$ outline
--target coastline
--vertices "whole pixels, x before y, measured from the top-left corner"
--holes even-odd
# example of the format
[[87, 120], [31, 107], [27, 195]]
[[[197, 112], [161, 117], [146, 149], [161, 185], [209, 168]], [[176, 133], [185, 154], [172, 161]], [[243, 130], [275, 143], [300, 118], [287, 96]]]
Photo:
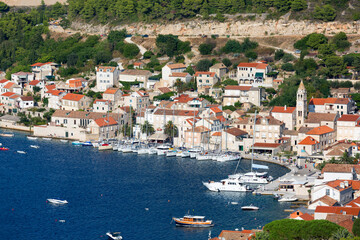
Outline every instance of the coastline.
[[13, 130], [19, 131], [32, 133], [33, 131], [30, 127], [22, 126], [13, 125], [12, 127], [5, 126], [1, 126], [1, 121], [0, 123], [0, 129], [4, 129]]

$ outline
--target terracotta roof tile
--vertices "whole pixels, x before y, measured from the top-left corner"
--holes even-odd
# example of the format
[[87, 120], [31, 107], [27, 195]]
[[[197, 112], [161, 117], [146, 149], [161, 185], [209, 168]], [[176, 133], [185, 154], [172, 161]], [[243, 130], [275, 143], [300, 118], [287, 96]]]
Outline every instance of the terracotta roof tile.
[[34, 101], [33, 97], [31, 96], [23, 96], [19, 98], [23, 101]]
[[355, 166], [350, 164], [333, 164], [327, 163], [322, 170], [322, 173], [327, 172], [347, 173], [351, 173], [354, 169]]
[[187, 67], [183, 64], [181, 63], [177, 63], [175, 64], [169, 64], [167, 65], [170, 69], [174, 69], [185, 68]]
[[302, 145], [314, 145], [319, 143], [318, 141], [313, 138], [309, 136], [308, 136], [299, 143], [297, 144]]
[[227, 132], [227, 133], [237, 137], [238, 136], [247, 135], [248, 133], [244, 131], [237, 128], [230, 128], [224, 131]]
[[171, 74], [170, 77], [185, 77], [190, 73], [182, 72], [175, 72]]
[[353, 122], [357, 121], [360, 117], [360, 115], [349, 115], [345, 114], [341, 116], [338, 120], [339, 121], [349, 121]]
[[28, 83], [30, 84], [28, 85], [35, 86], [41, 82], [38, 80], [34, 80]]
[[332, 132], [333, 132], [335, 131], [331, 128], [325, 125], [324, 126], [316, 127], [306, 133], [308, 135], [320, 135]]
[[320, 123], [322, 121], [335, 121], [336, 119], [337, 114], [329, 113], [321, 113], [309, 112], [307, 119], [305, 119], [305, 123]]
[[272, 110], [271, 111], [271, 112], [280, 113], [293, 113], [296, 109], [296, 107], [286, 107], [278, 106], [274, 106]]
[[199, 75], [209, 75], [210, 77], [214, 77], [216, 73], [214, 72], [196, 72], [195, 75], [197, 77], [199, 77]]
[[268, 65], [269, 64], [259, 63], [240, 63], [239, 62], [238, 67], [250, 67], [260, 69], [265, 69]]
[[9, 97], [15, 94], [16, 93], [10, 92], [6, 92], [1, 95], [2, 96]]
[[248, 91], [253, 87], [251, 86], [239, 86], [233, 85], [229, 85], [225, 87], [225, 90], [237, 90], [244, 91]]
[[326, 195], [312, 202], [312, 204], [320, 201], [329, 206], [334, 206], [337, 202], [338, 201]]
[[113, 119], [115, 118], [110, 117], [106, 117], [104, 118], [100, 118], [95, 120], [95, 123], [100, 127], [115, 125], [119, 124]]
[[65, 100], [76, 101], [80, 101], [84, 96], [85, 98], [85, 95], [77, 94], [69, 93], [65, 95], [62, 99]]
[[276, 148], [280, 146], [282, 144], [276, 143], [258, 143], [260, 142], [256, 143], [255, 142], [254, 147], [265, 148]]
[[309, 105], [316, 105], [333, 104], [347, 104], [351, 101], [349, 99], [345, 98], [312, 98], [309, 103]]
[[105, 90], [104, 94], [114, 94], [120, 89], [116, 88], [109, 88]]
[[116, 68], [117, 67], [105, 66], [98, 66], [96, 70], [97, 72], [101, 72], [100, 71], [101, 68], [102, 72], [107, 72], [108, 69], [110, 72], [114, 72]]

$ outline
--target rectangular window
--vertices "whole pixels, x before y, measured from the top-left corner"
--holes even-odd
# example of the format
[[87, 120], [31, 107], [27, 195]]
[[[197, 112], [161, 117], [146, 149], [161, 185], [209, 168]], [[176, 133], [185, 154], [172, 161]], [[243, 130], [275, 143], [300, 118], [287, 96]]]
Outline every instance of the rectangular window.
[[326, 189], [326, 195], [328, 195], [329, 197], [330, 193], [330, 189]]

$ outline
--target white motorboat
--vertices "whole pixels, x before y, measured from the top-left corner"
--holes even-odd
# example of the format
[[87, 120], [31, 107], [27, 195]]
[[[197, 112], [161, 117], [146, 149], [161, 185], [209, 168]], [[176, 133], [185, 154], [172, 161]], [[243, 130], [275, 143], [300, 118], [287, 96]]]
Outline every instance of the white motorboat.
[[120, 232], [109, 232], [105, 234], [108, 236], [109, 240], [121, 240], [123, 239]]
[[231, 205], [238, 205], [238, 202], [231, 202]]
[[249, 173], [241, 174], [236, 174], [232, 176], [239, 176], [239, 181], [245, 184], [267, 184], [268, 182], [268, 180], [266, 178], [257, 176], [258, 175], [254, 172], [247, 172]]
[[148, 150], [148, 154], [151, 155], [157, 154], [157, 150], [154, 148], [149, 148]]
[[292, 196], [282, 196], [284, 197], [280, 197], [278, 200], [278, 202], [293, 202], [298, 200], [298, 199]]
[[190, 153], [187, 151], [181, 151], [175, 156], [179, 157], [184, 158], [190, 157]]
[[127, 146], [123, 146], [125, 147], [120, 150], [124, 153], [132, 153], [133, 151], [133, 149], [131, 145], [125, 145]]
[[30, 145], [31, 148], [35, 148], [36, 149], [41, 148], [37, 145]]
[[190, 158], [196, 158], [198, 154], [199, 154], [204, 150], [200, 147], [196, 147], [189, 149], [188, 153], [189, 152], [190, 154]]
[[138, 155], [144, 155], [149, 153], [149, 149], [147, 148], [142, 148], [137, 151]]
[[177, 153], [177, 151], [175, 150], [170, 150], [166, 152], [166, 157], [176, 157]]
[[238, 155], [232, 155], [227, 154], [225, 155], [221, 155], [216, 157], [216, 161], [220, 162], [233, 161], [240, 160], [241, 157]]
[[26, 154], [26, 152], [24, 151], [17, 151], [17, 153], [22, 154]]
[[45, 137], [41, 138], [44, 140], [48, 140], [49, 141], [53, 139], [51, 138]]
[[98, 149], [99, 151], [106, 150], [112, 150], [112, 145], [108, 144], [103, 144], [99, 146]]
[[260, 210], [258, 209], [260, 208], [255, 206], [251, 204], [248, 206], [242, 206], [241, 208], [242, 210], [253, 211]]
[[212, 155], [206, 153], [204, 154], [198, 154], [196, 157], [196, 159], [200, 161], [207, 160], [212, 160]]
[[37, 137], [31, 136], [27, 136], [27, 139], [32, 140], [37, 140], [39, 138]]
[[243, 184], [236, 179], [224, 179], [219, 182], [210, 181], [206, 182], [203, 182], [203, 185], [209, 189], [211, 191], [218, 192], [222, 191], [237, 192], [245, 192], [252, 191], [249, 187], [249, 186]]
[[170, 149], [169, 145], [159, 145], [157, 148], [157, 155], [165, 155], [168, 150]]
[[68, 201], [66, 200], [52, 199], [47, 199], [47, 202], [53, 204], [57, 205], [61, 205], [68, 204]]
[[60, 139], [61, 142], [66, 143], [69, 141], [65, 139]]

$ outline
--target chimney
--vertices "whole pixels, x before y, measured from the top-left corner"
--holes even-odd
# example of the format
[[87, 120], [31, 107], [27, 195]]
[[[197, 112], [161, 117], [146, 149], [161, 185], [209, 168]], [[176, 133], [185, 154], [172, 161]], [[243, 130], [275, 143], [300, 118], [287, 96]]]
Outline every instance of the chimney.
[[346, 211], [343, 211], [343, 215], [346, 215]]
[[284, 108], [285, 112], [287, 110], [287, 106], [285, 104]]
[[344, 183], [345, 187], [349, 187], [349, 182], [348, 181], [344, 181]]
[[345, 188], [345, 186], [344, 182], [341, 182], [340, 184], [340, 188]]

